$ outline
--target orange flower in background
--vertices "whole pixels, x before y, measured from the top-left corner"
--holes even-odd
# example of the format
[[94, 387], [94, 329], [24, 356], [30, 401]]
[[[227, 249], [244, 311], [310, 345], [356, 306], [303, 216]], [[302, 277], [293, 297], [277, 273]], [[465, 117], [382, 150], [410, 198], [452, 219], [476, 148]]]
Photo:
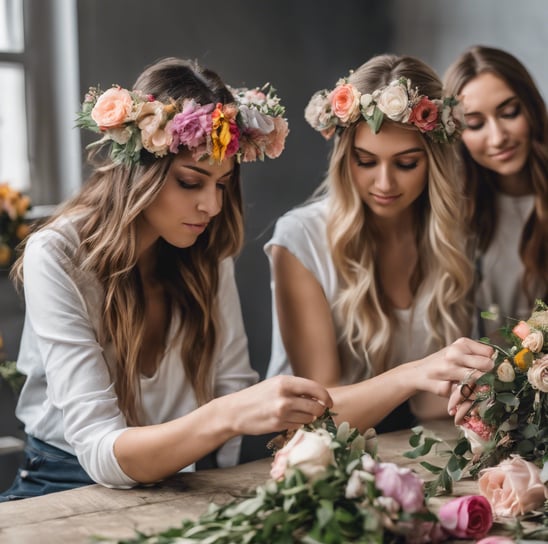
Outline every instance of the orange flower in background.
[[29, 228], [25, 221], [25, 216], [30, 208], [30, 198], [13, 189], [8, 183], [4, 182], [0, 184], [0, 267], [6, 267], [10, 265], [14, 258], [15, 254], [15, 247], [29, 234]]

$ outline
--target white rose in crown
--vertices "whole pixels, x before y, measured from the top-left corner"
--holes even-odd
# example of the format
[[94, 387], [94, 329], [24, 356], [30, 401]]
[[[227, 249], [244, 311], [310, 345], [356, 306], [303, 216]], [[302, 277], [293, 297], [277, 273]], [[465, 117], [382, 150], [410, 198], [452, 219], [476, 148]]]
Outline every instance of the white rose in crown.
[[280, 480], [284, 478], [288, 469], [299, 469], [308, 479], [313, 480], [321, 476], [325, 473], [327, 467], [336, 463], [331, 445], [333, 440], [329, 432], [324, 429], [316, 429], [313, 431], [306, 431], [299, 429], [287, 444], [282, 448], [276, 452], [270, 473], [272, 478], [276, 480]]
[[408, 108], [408, 102], [409, 102], [407, 90], [397, 82], [394, 82], [383, 90], [377, 100], [377, 107], [391, 120], [399, 122], [406, 122], [409, 113]]

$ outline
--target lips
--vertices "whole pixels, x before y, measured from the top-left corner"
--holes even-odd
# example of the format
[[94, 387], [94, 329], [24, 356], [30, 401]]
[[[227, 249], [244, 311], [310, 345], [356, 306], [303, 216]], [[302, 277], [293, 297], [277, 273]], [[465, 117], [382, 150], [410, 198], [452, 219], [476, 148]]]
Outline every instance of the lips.
[[208, 224], [209, 223], [198, 223], [194, 224], [190, 223], [183, 223], [183, 225], [193, 232], [200, 234], [201, 233], [207, 228]]
[[388, 205], [392, 203], [399, 198], [400, 195], [387, 195], [371, 194], [372, 198], [374, 199], [377, 204], [384, 205]]
[[498, 160], [507, 160], [511, 159], [514, 155], [519, 146], [518, 145], [514, 145], [497, 152], [490, 155], [491, 158]]

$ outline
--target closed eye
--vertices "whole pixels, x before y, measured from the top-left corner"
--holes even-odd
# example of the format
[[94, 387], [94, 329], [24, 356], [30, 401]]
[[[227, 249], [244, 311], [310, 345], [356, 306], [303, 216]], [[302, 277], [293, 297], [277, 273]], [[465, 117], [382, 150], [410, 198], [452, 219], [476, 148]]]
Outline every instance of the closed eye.
[[190, 190], [199, 188], [202, 184], [193, 182], [191, 183], [181, 179], [176, 180], [180, 186], [185, 189]]

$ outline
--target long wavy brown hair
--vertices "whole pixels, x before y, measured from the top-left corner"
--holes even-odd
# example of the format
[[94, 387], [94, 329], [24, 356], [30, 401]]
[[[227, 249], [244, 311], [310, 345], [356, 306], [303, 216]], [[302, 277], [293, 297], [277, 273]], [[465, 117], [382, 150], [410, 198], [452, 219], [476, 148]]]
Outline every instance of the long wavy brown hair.
[[[353, 181], [351, 171], [352, 151], [357, 123], [336, 135], [327, 177], [320, 192], [326, 192], [331, 203], [327, 226], [329, 241], [335, 266], [341, 279], [342, 286], [337, 302], [337, 311], [341, 313], [346, 342], [355, 354], [370, 360], [376, 372], [382, 372], [388, 363], [397, 321], [394, 310], [382, 289], [377, 265], [379, 249], [371, 210], [363, 203]], [[418, 251], [418, 262], [413, 273], [412, 289], [416, 295], [422, 287], [427, 300], [427, 317], [434, 341], [440, 347], [469, 332], [471, 319], [470, 299], [473, 276], [473, 269], [466, 250], [465, 229], [461, 222], [462, 200], [461, 189], [455, 172], [456, 154], [452, 145], [433, 142], [422, 135], [428, 159], [428, 176], [426, 189], [414, 203], [416, 240]], [[416, 58], [391, 55], [380, 55], [363, 64], [350, 75], [349, 80], [362, 94], [370, 93], [401, 77], [409, 78], [420, 93], [434, 99], [443, 97], [441, 80], [432, 69]], [[410, 130], [417, 130], [407, 125], [399, 125]]]
[[[145, 302], [142, 282], [137, 265], [136, 219], [154, 199], [164, 185], [173, 154], [158, 160], [143, 150], [140, 163], [132, 166], [116, 164], [106, 157], [90, 157], [96, 168], [80, 192], [63, 206], [42, 228], [50, 227], [60, 216], [78, 214], [77, 226], [81, 243], [76, 259], [79, 267], [95, 274], [105, 292], [102, 302], [103, 327], [98, 338], [100, 344], [112, 343], [116, 359], [115, 387], [121, 409], [130, 425], [140, 424], [140, 359], [145, 327]], [[212, 366], [217, 338], [219, 334], [217, 298], [220, 260], [237, 254], [243, 242], [243, 211], [239, 167], [236, 163], [232, 179], [227, 183], [221, 212], [211, 220], [208, 228], [191, 247], [179, 249], [160, 239], [156, 243], [156, 280], [162, 284], [169, 304], [166, 323], [178, 315], [182, 335], [181, 360], [199, 403], [204, 403], [212, 398]], [[166, 103], [190, 97], [202, 104], [233, 102], [233, 96], [217, 74], [192, 62], [168, 57], [152, 65], [139, 76], [134, 87]], [[14, 266], [12, 274], [20, 286], [24, 282], [21, 256]]]
[[[546, 105], [532, 77], [523, 64], [512, 55], [500, 49], [482, 46], [475, 46], [470, 48], [455, 60], [447, 70], [443, 80], [448, 93], [459, 94], [467, 83], [482, 73], [490, 73], [502, 79], [512, 90], [518, 98], [530, 128], [531, 148], [526, 168], [535, 196], [535, 207], [523, 230], [520, 245], [520, 256], [525, 268], [523, 283], [524, 290], [533, 305], [532, 295], [527, 288], [539, 279], [544, 283], [544, 289], [548, 294], [548, 119]], [[496, 173], [480, 165], [473, 160], [465, 145], [461, 142], [460, 146], [463, 168], [464, 189], [468, 204], [467, 215], [470, 223], [476, 234], [478, 251], [483, 252], [487, 249], [492, 241], [499, 219], [495, 204], [495, 196], [497, 189], [497, 177]]]

